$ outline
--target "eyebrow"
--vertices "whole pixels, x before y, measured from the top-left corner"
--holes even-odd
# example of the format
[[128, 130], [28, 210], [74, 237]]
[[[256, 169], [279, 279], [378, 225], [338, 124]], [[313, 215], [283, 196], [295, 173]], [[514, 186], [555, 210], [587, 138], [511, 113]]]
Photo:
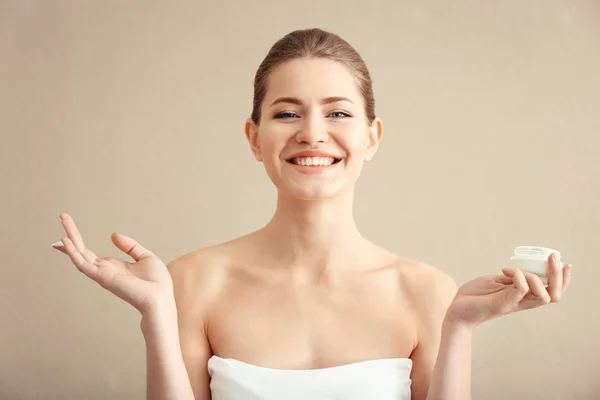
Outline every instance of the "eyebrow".
[[[299, 98], [293, 97], [282, 97], [277, 99], [272, 103], [271, 103], [270, 107], [279, 103], [287, 103], [299, 105], [303, 105], [303, 102]], [[354, 104], [349, 98], [341, 96], [336, 96], [332, 97], [328, 97], [321, 100], [320, 103], [321, 105], [344, 101]]]

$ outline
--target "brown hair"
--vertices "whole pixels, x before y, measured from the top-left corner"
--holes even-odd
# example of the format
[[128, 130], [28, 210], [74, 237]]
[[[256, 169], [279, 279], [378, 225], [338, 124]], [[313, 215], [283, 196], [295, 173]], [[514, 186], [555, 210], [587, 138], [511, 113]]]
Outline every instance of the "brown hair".
[[317, 28], [312, 29], [296, 30], [287, 34], [273, 45], [256, 72], [254, 83], [254, 91], [253, 108], [251, 117], [254, 122], [258, 124], [261, 117], [261, 106], [267, 90], [267, 81], [270, 74], [276, 67], [288, 61], [300, 58], [326, 58], [340, 63], [348, 68], [355, 78], [361, 92], [365, 106], [365, 113], [369, 123], [375, 119], [374, 100], [371, 77], [364, 61], [354, 48], [340, 36]]

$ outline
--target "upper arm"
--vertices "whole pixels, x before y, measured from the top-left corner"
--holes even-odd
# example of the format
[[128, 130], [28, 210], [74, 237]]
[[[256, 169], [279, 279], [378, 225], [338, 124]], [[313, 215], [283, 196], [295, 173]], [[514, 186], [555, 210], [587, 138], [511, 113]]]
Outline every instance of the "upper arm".
[[423, 270], [411, 279], [413, 297], [416, 314], [415, 318], [417, 323], [417, 344], [411, 356], [413, 367], [411, 375], [412, 385], [412, 400], [425, 400], [440, 347], [442, 324], [448, 307], [452, 301], [457, 291], [457, 285], [448, 275], [432, 267], [425, 266]]
[[210, 400], [210, 378], [207, 367], [208, 360], [212, 355], [212, 350], [206, 332], [207, 317], [215, 292], [210, 274], [206, 273], [207, 265], [199, 265], [198, 259], [191, 259], [184, 256], [169, 263], [168, 268], [173, 281], [178, 320], [179, 335], [181, 351], [188, 376], [194, 393], [195, 399], [200, 400]]

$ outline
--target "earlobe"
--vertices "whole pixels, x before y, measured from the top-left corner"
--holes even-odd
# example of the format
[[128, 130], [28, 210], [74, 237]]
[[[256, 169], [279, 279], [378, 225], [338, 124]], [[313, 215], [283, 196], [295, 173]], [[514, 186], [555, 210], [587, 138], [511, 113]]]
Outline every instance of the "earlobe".
[[258, 127], [252, 119], [247, 119], [245, 126], [245, 134], [247, 139], [249, 143], [254, 156], [258, 162], [262, 162], [263, 160], [258, 138]]
[[365, 160], [366, 162], [370, 161], [373, 157], [378, 148], [379, 143], [381, 140], [383, 133], [383, 125], [381, 119], [375, 118], [373, 122], [369, 128], [369, 142], [365, 156]]

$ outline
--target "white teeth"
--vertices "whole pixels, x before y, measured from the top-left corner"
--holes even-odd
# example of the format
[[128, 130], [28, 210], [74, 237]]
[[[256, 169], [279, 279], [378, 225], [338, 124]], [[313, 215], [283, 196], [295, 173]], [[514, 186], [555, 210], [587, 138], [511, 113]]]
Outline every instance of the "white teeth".
[[326, 157], [298, 157], [293, 160], [295, 164], [305, 166], [326, 166], [330, 165], [334, 162], [334, 158]]

